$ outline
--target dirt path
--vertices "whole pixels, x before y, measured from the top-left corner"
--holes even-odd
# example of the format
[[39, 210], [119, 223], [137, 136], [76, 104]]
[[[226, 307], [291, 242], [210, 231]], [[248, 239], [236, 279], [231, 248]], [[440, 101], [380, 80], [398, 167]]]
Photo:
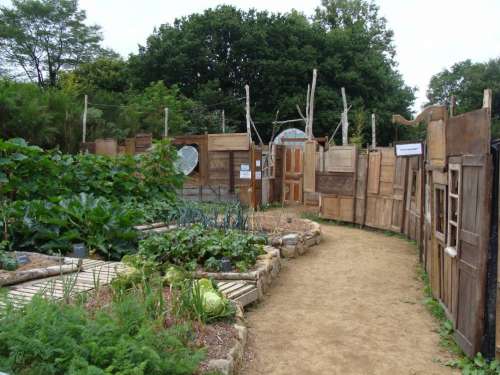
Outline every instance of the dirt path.
[[456, 372], [441, 364], [450, 359], [449, 354], [439, 346], [438, 324], [423, 305], [423, 286], [416, 274], [417, 253], [414, 247], [404, 240], [379, 233], [342, 226], [323, 225], [323, 240], [320, 246], [312, 248], [308, 254], [287, 262], [264, 301], [247, 314], [250, 331], [249, 357], [241, 373], [245, 375], [338, 374], [348, 375], [355, 374], [451, 374]]

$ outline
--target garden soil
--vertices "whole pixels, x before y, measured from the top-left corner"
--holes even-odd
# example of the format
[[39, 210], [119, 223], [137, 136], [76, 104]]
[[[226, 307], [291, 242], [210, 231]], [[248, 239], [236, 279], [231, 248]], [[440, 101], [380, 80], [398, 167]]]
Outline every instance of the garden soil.
[[404, 239], [382, 233], [343, 226], [322, 225], [323, 239], [320, 245], [312, 248], [304, 256], [285, 262], [284, 267], [263, 301], [248, 311], [249, 343], [242, 375], [342, 374], [408, 374], [412, 375], [451, 374], [460, 373], [444, 365], [453, 358], [446, 350], [439, 345], [438, 323], [426, 309], [424, 303], [423, 284], [417, 273], [418, 256], [416, 247]]

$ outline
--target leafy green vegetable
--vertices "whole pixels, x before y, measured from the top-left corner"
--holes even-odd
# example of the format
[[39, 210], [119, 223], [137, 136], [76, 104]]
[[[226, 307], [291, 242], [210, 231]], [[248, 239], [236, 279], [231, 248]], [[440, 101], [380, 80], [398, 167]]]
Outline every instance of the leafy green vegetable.
[[168, 263], [184, 267], [209, 266], [209, 270], [216, 270], [212, 264], [219, 265], [222, 258], [227, 257], [239, 270], [246, 270], [254, 265], [258, 255], [263, 253], [264, 238], [248, 233], [235, 230], [223, 230], [211, 228], [204, 228], [197, 224], [192, 226], [170, 231], [162, 235], [151, 236], [139, 242], [139, 254], [152, 259], [162, 264]]

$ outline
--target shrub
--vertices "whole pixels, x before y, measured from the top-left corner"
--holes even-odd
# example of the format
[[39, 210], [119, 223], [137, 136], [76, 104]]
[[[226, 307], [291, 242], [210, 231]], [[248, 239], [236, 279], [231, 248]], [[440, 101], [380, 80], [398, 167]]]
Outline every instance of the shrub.
[[228, 257], [232, 264], [243, 272], [255, 264], [258, 255], [263, 253], [262, 245], [265, 243], [265, 239], [251, 234], [235, 230], [225, 230], [210, 228], [204, 228], [198, 224], [192, 226], [170, 231], [162, 235], [152, 236], [139, 242], [139, 253], [160, 263], [169, 263], [193, 269], [199, 266], [204, 266], [210, 270], [215, 271], [219, 270], [221, 258]]
[[143, 303], [132, 294], [114, 303], [107, 309], [98, 312], [93, 316], [82, 307], [50, 302], [37, 297], [23, 310], [9, 310], [0, 320], [0, 371], [16, 374], [108, 374], [135, 375], [146, 374], [150, 375], [161, 374], [186, 375], [194, 372], [202, 359], [204, 353], [190, 348], [190, 331], [188, 326], [176, 326], [168, 330], [162, 329], [163, 321], [152, 319]]
[[138, 235], [133, 226], [141, 221], [141, 214], [136, 210], [111, 201], [105, 198], [82, 193], [66, 199], [55, 198], [51, 201], [38, 200], [14, 202], [9, 209], [10, 224], [8, 230], [12, 249], [34, 251], [49, 253], [70, 252], [74, 243], [82, 242], [86, 244], [90, 251], [98, 253], [106, 258], [119, 259], [125, 254], [136, 251]]

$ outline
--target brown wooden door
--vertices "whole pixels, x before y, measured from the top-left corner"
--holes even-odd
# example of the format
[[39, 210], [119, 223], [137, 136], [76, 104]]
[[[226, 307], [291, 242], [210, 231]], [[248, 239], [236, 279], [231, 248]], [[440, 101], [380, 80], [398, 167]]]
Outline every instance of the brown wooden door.
[[462, 183], [461, 195], [467, 199], [462, 199], [461, 215], [458, 244], [458, 265], [457, 286], [455, 334], [458, 343], [467, 355], [473, 356], [480, 350], [481, 340], [484, 330], [485, 287], [486, 283], [486, 266], [488, 247], [490, 215], [489, 209], [491, 177], [490, 156], [484, 155], [480, 156], [462, 156]]
[[283, 186], [283, 201], [287, 204], [298, 204], [302, 203], [302, 198], [303, 162], [303, 150], [299, 147], [287, 147], [285, 151], [284, 173]]
[[405, 198], [406, 186], [406, 178], [408, 162], [408, 159], [404, 157], [397, 157], [395, 163], [394, 171], [393, 190], [393, 200], [392, 211], [391, 230], [402, 233], [404, 229], [405, 206], [404, 202]]

